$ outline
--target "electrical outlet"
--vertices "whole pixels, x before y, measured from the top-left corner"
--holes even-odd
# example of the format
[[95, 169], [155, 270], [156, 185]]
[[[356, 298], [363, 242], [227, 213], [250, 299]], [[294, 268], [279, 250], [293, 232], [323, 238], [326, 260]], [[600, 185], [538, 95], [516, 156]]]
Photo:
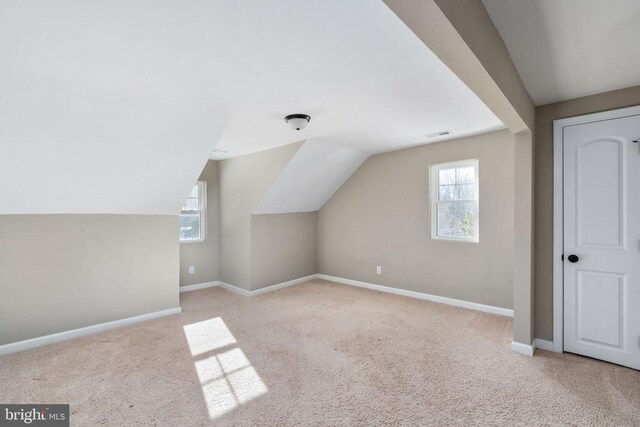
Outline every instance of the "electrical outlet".
[[195, 267], [196, 266], [192, 265], [190, 266], [189, 267], [189, 274], [194, 274], [195, 272]]
[[376, 269], [376, 273], [379, 275], [383, 274], [382, 273], [382, 268], [381, 266], [377, 266]]

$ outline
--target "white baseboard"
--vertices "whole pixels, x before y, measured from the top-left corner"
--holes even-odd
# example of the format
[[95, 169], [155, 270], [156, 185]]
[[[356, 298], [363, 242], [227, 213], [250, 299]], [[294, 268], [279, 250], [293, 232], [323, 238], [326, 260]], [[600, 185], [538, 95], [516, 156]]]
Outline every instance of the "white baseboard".
[[537, 338], [535, 340], [535, 347], [538, 349], [555, 352], [554, 346], [554, 342]]
[[292, 286], [317, 278], [319, 276], [316, 274], [311, 275], [272, 285], [266, 287], [251, 291], [223, 282], [219, 282], [220, 287], [239, 294], [245, 296], [255, 296], [275, 291], [276, 290]]
[[[252, 291], [246, 290], [221, 281], [214, 281], [180, 287], [180, 292], [186, 292], [218, 286], [235, 293], [248, 297], [260, 295], [315, 279], [322, 279], [342, 284], [370, 289], [382, 292], [431, 301], [504, 316], [513, 317], [513, 310], [418, 292], [395, 288], [321, 274], [314, 274]], [[181, 307], [155, 312], [91, 326], [8, 344], [0, 346], [0, 355], [12, 353], [76, 338], [125, 326], [181, 312]], [[536, 343], [542, 343], [538, 346], [546, 351], [547, 347], [552, 350], [553, 343], [542, 340], [537, 340], [530, 346], [520, 343], [512, 342], [512, 350], [524, 354], [533, 355]]]
[[239, 294], [243, 296], [252, 296], [251, 291], [246, 290], [242, 288], [236, 286], [220, 281], [219, 282], [219, 286], [229, 291]]
[[262, 295], [260, 294], [268, 293], [273, 291], [302, 283], [316, 278], [319, 276], [316, 274], [311, 275], [292, 280], [285, 282], [269, 286], [259, 289], [251, 291], [251, 296]]
[[7, 344], [0, 346], [0, 355], [4, 355], [42, 346], [48, 345], [73, 339], [130, 325], [175, 314], [181, 313], [181, 307], [177, 307], [160, 311], [140, 315], [81, 328], [71, 330]]
[[185, 292], [193, 291], [207, 288], [219, 286], [221, 282], [217, 281], [210, 281], [212, 282], [207, 282], [196, 284], [191, 285], [181, 286], [179, 288], [180, 293]]
[[536, 348], [536, 342], [535, 340], [529, 345], [525, 344], [513, 341], [512, 340], [511, 347], [512, 351], [528, 356], [533, 356]]
[[235, 293], [245, 296], [255, 296], [270, 292], [287, 287], [296, 285], [314, 279], [321, 279], [343, 284], [365, 288], [378, 291], [446, 304], [489, 313], [501, 315], [509, 317], [513, 317], [513, 310], [505, 308], [497, 307], [450, 298], [396, 288], [379, 285], [348, 279], [321, 274], [311, 275], [251, 291], [221, 281], [217, 282], [210, 282], [217, 284], [208, 286], [218, 286]]
[[360, 287], [387, 293], [399, 295], [451, 305], [484, 312], [506, 316], [513, 317], [513, 310], [505, 308], [497, 307], [450, 298], [413, 291], [368, 283], [359, 281], [321, 274], [317, 274], [317, 278], [348, 285]]

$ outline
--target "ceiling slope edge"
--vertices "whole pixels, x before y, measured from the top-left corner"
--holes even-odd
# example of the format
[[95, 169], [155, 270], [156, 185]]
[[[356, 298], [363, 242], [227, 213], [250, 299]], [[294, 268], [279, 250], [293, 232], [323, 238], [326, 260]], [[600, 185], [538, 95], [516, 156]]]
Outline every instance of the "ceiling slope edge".
[[270, 187], [254, 210], [252, 214], [275, 214], [301, 212], [311, 212], [319, 210], [359, 167], [368, 158], [369, 154], [350, 148], [328, 144], [320, 140], [305, 141], [275, 181]]

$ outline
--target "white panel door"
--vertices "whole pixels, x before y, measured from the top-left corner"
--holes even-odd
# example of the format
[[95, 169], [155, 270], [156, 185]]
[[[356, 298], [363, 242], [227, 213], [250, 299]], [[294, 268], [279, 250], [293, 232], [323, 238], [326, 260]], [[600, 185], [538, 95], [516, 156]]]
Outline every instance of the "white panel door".
[[640, 115], [563, 127], [564, 178], [564, 350], [640, 369], [640, 143], [632, 142], [640, 137]]

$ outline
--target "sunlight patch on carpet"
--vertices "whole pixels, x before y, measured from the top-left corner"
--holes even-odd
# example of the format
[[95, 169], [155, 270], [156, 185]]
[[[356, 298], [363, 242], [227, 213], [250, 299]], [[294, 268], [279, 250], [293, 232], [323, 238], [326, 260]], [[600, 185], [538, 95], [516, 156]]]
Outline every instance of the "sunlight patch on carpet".
[[220, 317], [183, 326], [192, 356], [196, 356], [236, 343], [235, 339], [221, 318]]
[[208, 356], [194, 361], [196, 370], [210, 418], [215, 419], [239, 406], [248, 402], [268, 392], [268, 389], [242, 350], [238, 346], [224, 351], [225, 347], [238, 343], [220, 317], [184, 326], [184, 330], [192, 355], [195, 356], [213, 353]]

